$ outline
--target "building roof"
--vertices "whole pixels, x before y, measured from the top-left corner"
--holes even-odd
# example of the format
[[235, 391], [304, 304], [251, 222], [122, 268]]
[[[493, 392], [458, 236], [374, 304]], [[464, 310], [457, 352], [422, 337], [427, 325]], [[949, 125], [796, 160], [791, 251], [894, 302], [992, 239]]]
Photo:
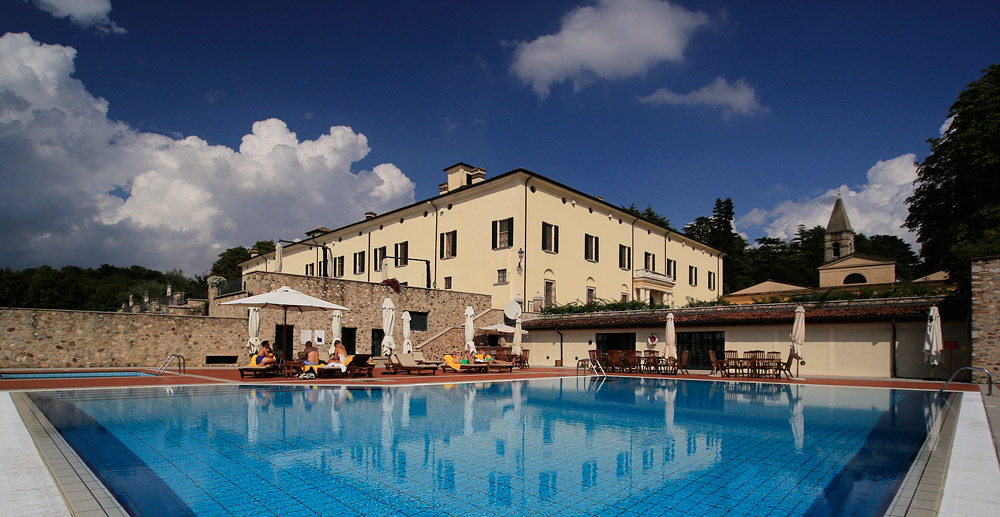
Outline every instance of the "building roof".
[[[460, 188], [398, 208], [369, 219], [363, 219], [335, 229], [322, 234], [310, 235], [312, 239], [328, 234], [347, 230], [360, 225], [372, 224], [384, 219], [393, 218], [399, 213], [426, 203], [433, 202], [461, 193], [465, 193], [477, 189], [485, 189], [489, 185], [515, 175], [525, 175], [531, 178], [543, 181], [586, 199], [590, 202], [599, 205], [660, 228], [677, 237], [699, 245], [712, 253], [722, 256], [726, 255], [722, 251], [695, 240], [683, 234], [642, 217], [633, 215], [626, 212], [620, 207], [607, 202], [601, 198], [593, 196], [531, 171], [523, 168], [518, 168], [471, 185], [464, 185]], [[447, 171], [457, 166], [462, 166], [483, 171], [483, 169], [460, 162], [445, 169]], [[268, 254], [263, 254], [240, 263], [242, 264], [264, 257]], [[284, 247], [287, 252], [299, 243], [294, 243]]]
[[895, 259], [861, 253], [854, 253], [832, 261], [818, 267], [818, 270], [862, 267], [868, 266], [891, 265], [895, 264]]
[[853, 232], [853, 229], [851, 225], [842, 200], [839, 193], [826, 229], [826, 233], [846, 232], [844, 231]]
[[931, 306], [937, 305], [944, 320], [961, 320], [967, 317], [968, 307], [959, 300], [947, 297], [933, 297], [869, 300], [858, 300], [817, 303], [792, 303], [688, 308], [664, 310], [612, 312], [564, 315], [546, 315], [523, 323], [524, 330], [559, 330], [563, 329], [656, 327], [665, 325], [667, 313], [673, 313], [675, 325], [679, 327], [784, 324], [792, 324], [796, 307], [802, 305], [806, 310], [806, 322], [842, 322], [921, 321], [926, 319]]
[[738, 295], [755, 294], [775, 292], [780, 292], [804, 290], [810, 289], [809, 287], [783, 283], [771, 280], [762, 282], [729, 294], [731, 296]]

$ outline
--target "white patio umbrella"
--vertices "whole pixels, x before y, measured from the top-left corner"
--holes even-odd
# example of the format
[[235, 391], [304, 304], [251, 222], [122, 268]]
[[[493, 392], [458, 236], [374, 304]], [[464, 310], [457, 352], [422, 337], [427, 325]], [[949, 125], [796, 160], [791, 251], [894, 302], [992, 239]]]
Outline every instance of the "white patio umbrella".
[[304, 294], [287, 286], [283, 286], [277, 290], [237, 300], [222, 303], [219, 305], [238, 305], [262, 308], [281, 308], [284, 313], [283, 323], [287, 326], [287, 314], [289, 310], [296, 312], [304, 312], [338, 310], [351, 310], [343, 306]]
[[934, 367], [939, 364], [943, 346], [943, 338], [939, 311], [936, 306], [932, 306], [929, 312], [923, 350], [925, 362], [931, 365], [931, 376], [934, 377]]
[[522, 322], [519, 316], [515, 321], [515, 330], [513, 334], [512, 351], [512, 355], [517, 357], [521, 356], [522, 352], [522, 335], [528, 333], [522, 330]]
[[[488, 334], [514, 334], [517, 328], [501, 323], [496, 324], [479, 328], [480, 331], [484, 331]], [[526, 335], [528, 331], [521, 330], [520, 332], [522, 335]]]
[[668, 313], [666, 321], [664, 341], [665, 343], [665, 357], [670, 358], [677, 359], [677, 349], [675, 325], [674, 320], [674, 316], [672, 313]]
[[282, 243], [278, 242], [275, 249], [275, 271], [280, 273], [282, 270], [282, 252], [283, 248]]
[[250, 355], [255, 355], [258, 351], [260, 347], [261, 341], [259, 338], [260, 322], [260, 315], [259, 308], [253, 307], [249, 308], [248, 321], [248, 331], [249, 337], [246, 346]]
[[403, 325], [402, 329], [403, 341], [402, 350], [404, 354], [411, 354], [413, 351], [412, 343], [410, 339], [411, 335], [411, 329], [410, 325], [411, 317], [409, 311], [404, 311], [401, 318]]
[[796, 359], [796, 377], [799, 378], [798, 369], [800, 362], [803, 358], [803, 352], [805, 337], [805, 310], [801, 305], [796, 308], [794, 317], [792, 330], [790, 334], [790, 354]]
[[473, 319], [475, 315], [474, 309], [468, 305], [464, 313], [465, 319], [464, 329], [465, 333], [466, 349], [469, 353], [474, 355], [476, 352], [474, 341], [474, 326]]
[[330, 343], [329, 354], [334, 355], [337, 341], [342, 339], [342, 319], [343, 313], [339, 310], [334, 310], [332, 315]]
[[382, 325], [384, 334], [381, 343], [382, 348], [381, 352], [384, 357], [388, 357], [394, 353], [395, 346], [393, 338], [395, 313], [395, 308], [394, 304], [390, 298], [386, 298], [382, 305]]

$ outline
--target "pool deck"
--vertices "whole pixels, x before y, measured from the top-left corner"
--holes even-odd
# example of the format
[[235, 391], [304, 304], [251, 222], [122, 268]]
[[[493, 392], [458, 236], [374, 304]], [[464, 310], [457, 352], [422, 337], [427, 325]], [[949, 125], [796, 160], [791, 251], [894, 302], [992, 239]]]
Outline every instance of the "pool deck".
[[[941, 429], [941, 436], [955, 442], [949, 450], [928, 451], [924, 469], [909, 486], [912, 494], [904, 505], [891, 508], [889, 514], [913, 517], [944, 515], [1000, 515], [1000, 463], [997, 452], [1000, 441], [1000, 392], [987, 396], [985, 386], [953, 382], [949, 390], [967, 392], [951, 430]], [[204, 368], [188, 368], [185, 375], [169, 372], [161, 376], [143, 377], [109, 377], [46, 379], [0, 379], [0, 392], [10, 392], [63, 389], [230, 384], [304, 385], [361, 385], [365, 386], [431, 384], [568, 377], [577, 376], [575, 368], [534, 367], [509, 373], [471, 374], [438, 372], [434, 375], [389, 375], [377, 367], [373, 377], [300, 380], [296, 378], [272, 377], [241, 379], [236, 367], [208, 367]], [[37, 423], [23, 421], [10, 396], [0, 393], [0, 433], [7, 437], [0, 453], [12, 465], [20, 465], [17, 470], [0, 470], [0, 514], [34, 516], [67, 515], [118, 515], [114, 510], [82, 506], [87, 500], [103, 497], [90, 491], [78, 502], [62, 480], [58, 487], [52, 475], [60, 475], [51, 464], [47, 467], [32, 438], [39, 430], [26, 427]], [[669, 378], [703, 380], [725, 380], [797, 384], [937, 390], [944, 382], [897, 379], [816, 377], [800, 380], [787, 380], [709, 377], [702, 371], [687, 375], [655, 376]], [[130, 368], [134, 370], [154, 372], [150, 369]], [[81, 489], [87, 489], [86, 483], [80, 483]], [[619, 374], [626, 376], [642, 376], [638, 374]]]

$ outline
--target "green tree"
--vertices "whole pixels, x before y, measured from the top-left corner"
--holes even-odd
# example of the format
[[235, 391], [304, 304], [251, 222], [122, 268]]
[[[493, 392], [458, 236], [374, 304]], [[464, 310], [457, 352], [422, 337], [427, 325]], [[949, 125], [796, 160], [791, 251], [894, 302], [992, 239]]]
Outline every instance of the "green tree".
[[855, 235], [855, 248], [857, 252], [889, 258], [896, 261], [896, 274], [909, 280], [923, 276], [924, 272], [923, 265], [908, 243], [897, 236], [891, 235], [875, 235], [868, 237], [861, 232]]
[[904, 226], [917, 232], [917, 240], [922, 245], [921, 254], [930, 268], [948, 270], [952, 278], [967, 286], [970, 278], [970, 258], [976, 255], [1000, 253], [1000, 139], [1000, 65], [993, 64], [984, 70], [981, 78], [967, 86], [949, 110], [950, 126], [941, 137], [928, 139], [932, 152], [919, 164], [915, 191], [907, 200], [910, 210]]
[[242, 274], [242, 270], [238, 264], [249, 259], [250, 255], [249, 250], [241, 246], [237, 246], [228, 249], [219, 254], [218, 258], [211, 268], [211, 274], [221, 276], [225, 278], [233, 278]]
[[653, 209], [649, 204], [645, 210], [639, 210], [633, 202], [629, 207], [621, 205], [622, 210], [630, 214], [676, 232], [677, 230], [672, 227], [668, 219]]
[[258, 254], [263, 254], [268, 253], [275, 250], [276, 246], [273, 240], [260, 240], [255, 243], [252, 249], [256, 249]]

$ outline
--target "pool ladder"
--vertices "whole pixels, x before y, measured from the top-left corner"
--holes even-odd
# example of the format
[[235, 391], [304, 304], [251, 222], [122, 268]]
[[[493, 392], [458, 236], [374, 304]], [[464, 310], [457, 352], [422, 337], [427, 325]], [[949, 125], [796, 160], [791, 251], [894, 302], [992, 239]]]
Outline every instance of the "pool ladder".
[[958, 373], [964, 370], [974, 370], [981, 371], [988, 376], [988, 396], [993, 396], [993, 381], [992, 376], [989, 371], [980, 367], [976, 367], [969, 366], [963, 367], [955, 371], [944, 385], [939, 391], [939, 393], [942, 393], [954, 379]]
[[598, 360], [588, 358], [578, 359], [576, 374], [579, 375], [579, 370], [582, 366], [586, 366], [585, 372], [593, 371], [595, 375], [606, 376], [606, 373], [603, 367]]
[[185, 359], [183, 356], [176, 354], [168, 354], [156, 371], [157, 376], [161, 375], [176, 358], [178, 365], [178, 374], [186, 374], [186, 366]]

